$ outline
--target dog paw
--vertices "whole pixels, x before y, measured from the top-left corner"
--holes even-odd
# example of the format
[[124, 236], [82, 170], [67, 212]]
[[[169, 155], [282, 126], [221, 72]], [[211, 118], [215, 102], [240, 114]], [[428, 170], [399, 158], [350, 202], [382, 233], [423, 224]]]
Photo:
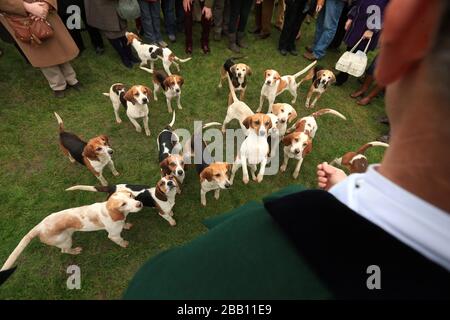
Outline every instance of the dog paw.
[[121, 174], [117, 171], [114, 171], [113, 174], [114, 176], [118, 176]]
[[150, 136], [150, 134], [151, 136], [150, 131], [145, 131], [146, 136]]
[[124, 248], [127, 248], [129, 246], [129, 242], [125, 240], [123, 240], [119, 245]]
[[116, 119], [116, 123], [119, 124], [123, 123], [122, 122], [122, 120], [120, 119]]
[[136, 132], [140, 133], [141, 131], [142, 133], [142, 128], [141, 127], [137, 127], [136, 130]]
[[261, 175], [258, 175], [257, 180], [258, 183], [261, 183], [263, 181], [263, 177], [265, 176]]
[[299, 172], [294, 172], [292, 176], [293, 176], [294, 179], [297, 179], [299, 175]]
[[201, 205], [204, 207], [206, 207], [206, 201], [201, 201]]
[[180, 106], [179, 104], [178, 109], [180, 109], [181, 111], [182, 107], [181, 104]]
[[249, 177], [248, 176], [244, 176], [243, 179], [244, 184], [248, 184], [249, 180]]
[[173, 219], [172, 218], [169, 222], [170, 225], [172, 226], [176, 226], [176, 221]]
[[130, 230], [133, 226], [133, 224], [131, 223], [125, 223], [124, 227], [122, 227], [126, 230]]
[[281, 173], [282, 172], [285, 172], [287, 167], [286, 165], [282, 165], [280, 168]]

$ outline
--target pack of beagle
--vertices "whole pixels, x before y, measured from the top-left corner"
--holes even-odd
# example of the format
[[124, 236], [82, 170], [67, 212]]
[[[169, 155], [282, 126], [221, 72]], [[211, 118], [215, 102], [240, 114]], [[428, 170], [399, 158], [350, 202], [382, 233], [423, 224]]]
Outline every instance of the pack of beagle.
[[131, 32], [126, 32], [127, 42], [128, 40], [128, 45], [132, 45], [135, 50], [141, 61], [140, 67], [143, 67], [150, 62], [152, 71], [154, 68], [154, 62], [159, 59], [162, 61], [165, 72], [169, 75], [171, 75], [170, 67], [173, 63], [179, 72], [180, 70], [179, 63], [184, 63], [192, 59], [190, 57], [183, 59], [178, 57], [167, 47], [163, 48], [155, 45], [144, 44], [140, 38], [135, 34]]

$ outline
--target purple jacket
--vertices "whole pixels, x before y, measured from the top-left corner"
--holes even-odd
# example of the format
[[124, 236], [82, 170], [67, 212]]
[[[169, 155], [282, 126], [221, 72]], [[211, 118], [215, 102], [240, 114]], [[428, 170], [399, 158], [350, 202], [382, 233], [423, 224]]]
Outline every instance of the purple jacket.
[[[366, 30], [372, 30], [374, 33], [368, 51], [374, 50], [377, 46], [379, 37], [381, 32], [381, 28], [383, 21], [385, 8], [390, 0], [356, 0], [352, 5], [347, 17], [353, 21], [351, 26], [344, 37], [344, 41], [348, 47], [352, 47], [359, 41]], [[357, 49], [362, 51], [365, 49], [368, 40], [363, 40], [357, 48]], [[373, 18], [374, 16], [378, 12], [381, 14], [380, 19]], [[371, 6], [377, 6], [380, 10], [375, 12]], [[377, 19], [381, 23], [377, 27]]]

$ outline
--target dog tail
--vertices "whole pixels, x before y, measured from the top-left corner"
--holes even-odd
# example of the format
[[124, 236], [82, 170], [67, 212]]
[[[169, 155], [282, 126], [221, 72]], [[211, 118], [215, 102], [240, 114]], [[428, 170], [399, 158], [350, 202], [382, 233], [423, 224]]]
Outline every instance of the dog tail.
[[218, 122], [209, 122], [211, 123], [207, 123], [202, 126], [202, 130], [203, 129], [214, 126], [222, 126], [222, 124]]
[[227, 76], [229, 87], [230, 93], [232, 97], [233, 101], [234, 104], [236, 102], [240, 100], [238, 99], [234, 89], [233, 86], [229, 73], [227, 71]]
[[187, 57], [189, 58], [182, 59], [176, 56], [175, 57], [174, 59], [179, 62], [182, 63], [188, 62], [188, 61], [192, 59], [192, 57]]
[[311, 116], [316, 117], [320, 116], [324, 114], [332, 114], [343, 119], [343, 120], [347, 120], [346, 117], [337, 111], [333, 109], [326, 108], [324, 109], [318, 110], [318, 111], [311, 114]]
[[14, 264], [17, 259], [23, 251], [31, 241], [34, 238], [39, 235], [39, 228], [40, 224], [36, 226], [27, 233], [22, 239], [17, 246], [10, 255], [0, 270], [1, 271], [7, 270], [11, 268]]
[[64, 132], [64, 126], [62, 118], [55, 112], [54, 113], [54, 114], [57, 120], [59, 127], [59, 132], [61, 132], [59, 133]]
[[114, 193], [115, 191], [115, 186], [96, 186], [81, 185], [77, 185], [68, 188], [64, 190], [67, 191], [72, 191], [77, 190], [84, 191], [95, 192]]
[[176, 117], [175, 110], [173, 110], [173, 116], [171, 121], [166, 128], [168, 129], [172, 129], [173, 126], [175, 122]]
[[108, 93], [101, 93], [105, 96], [110, 97], [110, 94]]
[[153, 70], [148, 68], [146, 68], [141, 66], [140, 69], [152, 74], [153, 74]]
[[370, 148], [370, 147], [379, 146], [387, 148], [390, 145], [382, 142], [374, 141], [372, 142], [367, 143], [360, 147], [357, 151], [358, 154], [364, 154], [366, 150]]
[[316, 60], [300, 71], [293, 75], [294, 79], [298, 78], [298, 77], [307, 72], [317, 63], [317, 60]]

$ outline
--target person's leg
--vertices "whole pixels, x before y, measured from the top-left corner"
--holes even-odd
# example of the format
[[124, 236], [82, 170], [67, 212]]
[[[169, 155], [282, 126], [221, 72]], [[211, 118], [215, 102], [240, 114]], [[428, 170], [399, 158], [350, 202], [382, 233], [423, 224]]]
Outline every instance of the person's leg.
[[81, 17], [82, 21], [83, 21], [90, 38], [91, 43], [92, 45], [95, 49], [97, 54], [102, 54], [104, 51], [104, 44], [102, 36], [100, 30], [94, 27], [90, 26], [87, 22], [86, 14], [84, 5], [84, 1], [79, 1], [78, 4], [80, 5]]
[[128, 44], [127, 38], [124, 36], [120, 38], [120, 39], [124, 53], [128, 59], [130, 61], [133, 63], [141, 63], [141, 60], [134, 56], [132, 50], [131, 46], [129, 45]]
[[349, 74], [345, 72], [339, 72], [336, 76], [336, 81], [335, 85], [340, 86], [344, 84], [349, 78]]
[[183, 0], [175, 0], [175, 7], [176, 23], [176, 27], [179, 33], [180, 32], [184, 32], [184, 17]]
[[366, 76], [363, 83], [359, 89], [351, 94], [350, 96], [353, 98], [357, 98], [361, 96], [367, 92], [371, 85], [374, 81], [374, 77], [370, 75], [366, 75]]
[[213, 11], [214, 27], [214, 40], [216, 41], [220, 41], [222, 33], [222, 28], [224, 20], [224, 10], [225, 0], [215, 0], [214, 3], [212, 10]]
[[245, 42], [244, 40], [245, 36], [245, 30], [248, 18], [249, 17], [252, 5], [253, 0], [244, 0], [243, 3], [241, 7], [239, 19], [239, 23], [237, 35], [237, 40], [236, 42], [239, 47], [244, 48], [248, 48], [248, 46]]
[[[205, 15], [202, 15], [201, 20], [202, 27], [201, 38], [201, 47], [204, 53], [206, 54], [210, 52], [209, 43], [209, 36], [211, 25], [211, 18], [210, 20], [206, 19]], [[203, 1], [201, 4], [201, 8], [203, 9], [204, 5]]]
[[349, 5], [344, 3], [344, 7], [341, 13], [340, 17], [335, 36], [329, 46], [329, 48], [338, 49], [340, 46], [344, 37], [346, 32], [345, 28], [345, 24], [347, 20], [347, 16], [349, 11]]
[[280, 30], [282, 30], [284, 19], [284, 14], [286, 7], [285, 0], [278, 0], [276, 17], [275, 26], [277, 28]]
[[261, 25], [261, 29], [259, 38], [264, 39], [268, 37], [270, 35], [272, 26], [271, 23], [273, 12], [274, 4], [274, 0], [264, 0], [262, 4]]
[[39, 68], [47, 80], [51, 89], [55, 92], [55, 96], [60, 97], [64, 97], [63, 91], [67, 88], [67, 83], [59, 65], [55, 66], [47, 67], [43, 68]]
[[156, 42], [160, 45], [165, 46], [163, 42], [163, 40], [160, 28], [160, 15], [161, 7], [160, 0], [157, 0], [157, 1], [149, 3], [149, 8], [151, 16], [151, 22], [153, 30], [154, 37]]
[[226, 37], [228, 34], [228, 28], [230, 16], [230, 2], [229, 0], [225, 0], [224, 3], [223, 21], [222, 28], [222, 32]]
[[108, 39], [108, 40], [113, 48], [114, 48], [121, 58], [123, 65], [128, 68], [132, 68], [133, 64], [129, 57], [128, 53], [126, 51], [125, 47], [123, 45], [122, 39], [120, 39], [124, 37], [121, 37], [113, 39]]
[[282, 30], [280, 36], [278, 46], [278, 48], [283, 55], [285, 55], [290, 47], [289, 42], [289, 37], [292, 32], [292, 27], [294, 24], [296, 17], [295, 18], [295, 13], [293, 9], [295, 5], [294, 1], [287, 1], [286, 4], [286, 9], [284, 15], [284, 22]]
[[291, 24], [291, 29], [287, 37], [288, 37], [286, 49], [288, 51], [293, 55], [298, 55], [296, 48], [296, 39], [299, 32], [302, 24], [307, 14], [304, 10], [307, 0], [297, 0], [293, 6], [292, 9], [295, 18], [293, 20]]
[[164, 19], [166, 32], [170, 40], [173, 42], [175, 41], [176, 37], [175, 38], [176, 32], [176, 25], [175, 4], [175, 0], [162, 0], [161, 4], [163, 13], [164, 15]]
[[189, 54], [193, 53], [192, 52], [192, 30], [193, 18], [192, 13], [193, 9], [193, 5], [192, 3], [189, 11], [184, 11], [184, 20], [185, 40], [185, 52]]
[[313, 51], [314, 56], [320, 59], [324, 57], [326, 53], [326, 50], [333, 39], [335, 35], [339, 20], [344, 4], [344, 2], [340, 0], [327, 0], [325, 4], [325, 14], [323, 24], [323, 30], [318, 41], [315, 44]]
[[73, 86], [79, 83], [79, 82], [76, 76], [76, 73], [72, 66], [70, 62], [67, 62], [60, 65], [59, 66], [62, 73], [64, 77], [67, 84], [67, 85], [72, 86]]
[[157, 41], [153, 26], [151, 9], [150, 3], [144, 0], [138, 0], [141, 12], [141, 20], [143, 31], [144, 38], [147, 42], [152, 43], [156, 42]]
[[230, 14], [228, 30], [229, 34], [228, 33], [229, 43], [228, 48], [234, 52], [238, 53], [240, 52], [240, 48], [239, 47], [236, 43], [237, 35], [237, 25], [239, 18], [240, 11], [241, 5], [241, 1], [239, 0], [230, 0]]
[[376, 98], [384, 89], [384, 87], [379, 85], [376, 85], [368, 95], [357, 102], [358, 104], [359, 105], [364, 106], [370, 104], [374, 98]]
[[261, 32], [262, 27], [261, 23], [263, 22], [261, 21], [262, 15], [262, 3], [255, 3], [254, 9], [255, 21], [255, 28], [249, 31], [251, 33], [257, 34]]

